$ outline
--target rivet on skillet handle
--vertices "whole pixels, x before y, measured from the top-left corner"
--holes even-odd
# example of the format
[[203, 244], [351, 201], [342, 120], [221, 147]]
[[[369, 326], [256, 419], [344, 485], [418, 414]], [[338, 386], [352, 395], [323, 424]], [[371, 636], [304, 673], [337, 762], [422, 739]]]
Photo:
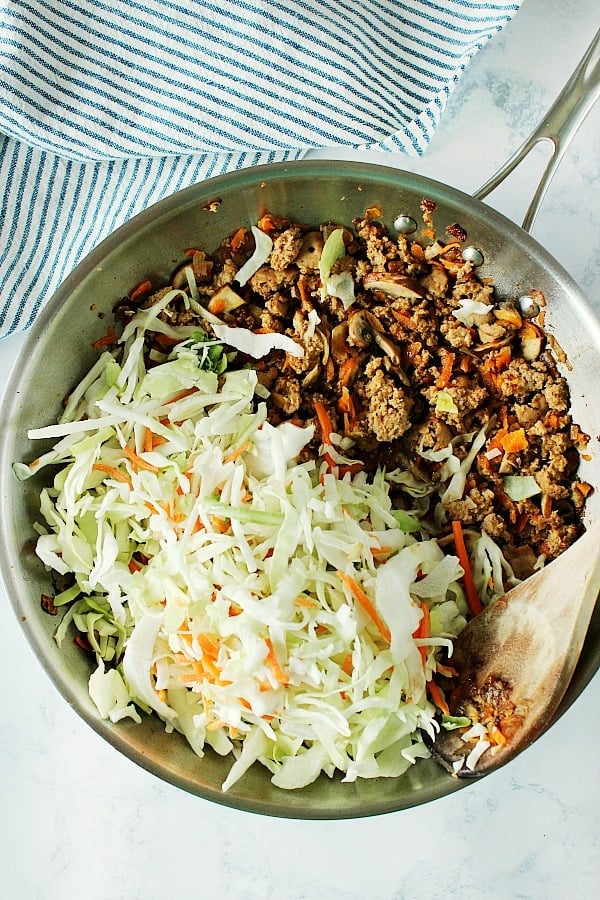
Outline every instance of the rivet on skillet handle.
[[523, 160], [537, 143], [548, 140], [553, 146], [553, 152], [548, 161], [522, 224], [523, 229], [529, 232], [547, 189], [564, 153], [581, 124], [600, 95], [600, 29], [578, 66], [541, 123], [494, 176], [487, 181], [474, 195], [475, 199], [482, 200], [498, 187], [505, 179]]

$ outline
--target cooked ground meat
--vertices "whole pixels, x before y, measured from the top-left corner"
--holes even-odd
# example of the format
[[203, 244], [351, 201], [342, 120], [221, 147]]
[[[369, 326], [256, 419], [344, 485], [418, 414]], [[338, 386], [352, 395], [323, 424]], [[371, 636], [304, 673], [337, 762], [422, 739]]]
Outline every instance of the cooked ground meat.
[[410, 428], [411, 422], [410, 414], [413, 404], [412, 400], [401, 387], [397, 385], [392, 377], [384, 372], [379, 367], [372, 373], [366, 372], [370, 376], [366, 386], [366, 395], [369, 401], [367, 417], [370, 428], [379, 442], [391, 442], [401, 437]]
[[[406, 470], [429, 490], [431, 528], [442, 537], [450, 535], [452, 519], [492, 536], [519, 578], [530, 574], [539, 557], [551, 558], [562, 552], [582, 531], [581, 516], [590, 487], [577, 480], [578, 461], [586, 440], [571, 418], [568, 384], [559, 372], [541, 324], [522, 319], [515, 300], [503, 298], [500, 305], [491, 282], [480, 280], [472, 264], [462, 259], [459, 238], [445, 246], [431, 234], [432, 213], [428, 208], [422, 236], [392, 235], [378, 219], [364, 217], [341, 231], [345, 252], [332, 264], [332, 278], [322, 285], [319, 268], [325, 240], [338, 226], [327, 222], [315, 229], [269, 214], [262, 219], [274, 243], [269, 258], [240, 289], [234, 276], [254, 250], [251, 232], [241, 229], [207, 256], [197, 286], [204, 304], [223, 285], [231, 285], [239, 298], [222, 315], [228, 325], [287, 335], [304, 349], [301, 358], [278, 350], [257, 362], [238, 353], [237, 364], [255, 365], [261, 385], [271, 391], [266, 401], [269, 420], [316, 424], [318, 432], [303, 454], [317, 454], [321, 441], [315, 403], [320, 402], [336, 432], [353, 443], [348, 453], [369, 476], [379, 466]], [[156, 291], [147, 285], [118, 302], [115, 315], [123, 321], [165, 296], [171, 285]], [[480, 432], [483, 446], [472, 461], [461, 495], [445, 501], [443, 489]], [[179, 295], [159, 316], [171, 325], [194, 324], [209, 332], [211, 326]], [[539, 491], [522, 500], [513, 500], [507, 476], [533, 477]], [[410, 508], [414, 501], [398, 487], [395, 494], [399, 507]], [[353, 298], [336, 287], [341, 281], [353, 286]], [[472, 308], [472, 301], [491, 309]], [[154, 352], [163, 348], [158, 337]]]

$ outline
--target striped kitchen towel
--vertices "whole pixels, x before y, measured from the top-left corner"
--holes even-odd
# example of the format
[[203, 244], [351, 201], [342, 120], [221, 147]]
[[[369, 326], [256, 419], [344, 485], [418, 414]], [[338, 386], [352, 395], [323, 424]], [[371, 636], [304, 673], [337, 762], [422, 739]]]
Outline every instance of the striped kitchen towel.
[[469, 60], [517, 11], [522, 0], [475, 2], [468, 0], [99, 0], [1, 0], [0, 13], [0, 337], [28, 326], [64, 277], [108, 233], [148, 205], [181, 188], [215, 174], [250, 165], [298, 158], [311, 148], [341, 146], [423, 154], [453, 88]]

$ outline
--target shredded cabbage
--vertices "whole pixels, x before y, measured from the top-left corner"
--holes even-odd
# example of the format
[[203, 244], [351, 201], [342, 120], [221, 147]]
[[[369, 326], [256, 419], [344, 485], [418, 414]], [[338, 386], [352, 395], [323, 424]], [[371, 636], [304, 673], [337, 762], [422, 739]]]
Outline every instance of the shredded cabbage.
[[238, 271], [235, 279], [240, 286], [244, 286], [251, 277], [257, 272], [260, 267], [266, 263], [273, 247], [273, 242], [270, 236], [255, 226], [252, 226], [251, 230], [255, 240], [255, 250], [251, 256]]
[[[315, 430], [288, 423], [276, 427], [268, 424], [254, 369], [224, 370], [225, 351], [196, 332], [177, 346], [165, 361], [146, 370], [143, 351], [144, 328], [155, 319], [145, 310], [125, 336], [120, 362], [105, 352], [84, 380], [60, 425], [34, 430], [31, 437], [61, 439], [32, 466], [19, 466], [19, 477], [28, 477], [47, 465], [58, 466], [52, 484], [42, 491], [37, 551], [46, 566], [73, 579], [59, 600], [65, 613], [56, 635], [60, 643], [72, 624], [85, 635], [98, 660], [88, 688], [101, 715], [114, 721], [154, 710], [168, 729], [181, 732], [199, 757], [209, 747], [233, 760], [222, 789], [227, 790], [257, 761], [267, 768], [277, 786], [292, 790], [339, 769], [345, 779], [395, 777], [428, 753], [420, 732], [436, 733], [435, 710], [426, 693], [440, 647], [447, 649], [465, 621], [458, 559], [443, 554], [435, 540], [420, 539], [418, 507], [408, 512], [393, 510], [388, 479], [380, 470], [370, 482], [363, 473], [338, 478], [327, 462], [297, 460]], [[423, 603], [430, 609], [430, 633], [417, 638]], [[400, 485], [404, 476], [397, 470], [391, 480]]]

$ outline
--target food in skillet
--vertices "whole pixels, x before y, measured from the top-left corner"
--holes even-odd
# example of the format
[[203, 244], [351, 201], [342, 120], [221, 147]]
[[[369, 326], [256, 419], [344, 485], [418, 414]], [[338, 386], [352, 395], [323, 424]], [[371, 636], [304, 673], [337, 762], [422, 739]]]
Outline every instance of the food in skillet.
[[59, 439], [53, 448], [16, 473], [25, 478], [47, 465], [58, 466], [52, 486], [43, 490], [37, 553], [63, 583], [44, 602], [51, 613], [66, 608], [56, 636], [62, 642], [72, 624], [96, 664], [89, 690], [102, 715], [114, 721], [153, 710], [201, 756], [206, 746], [233, 759], [226, 790], [257, 760], [271, 770], [275, 785], [294, 789], [339, 769], [345, 779], [399, 775], [419, 757], [428, 755], [420, 730], [434, 736], [438, 726], [463, 728], [473, 740], [472, 760], [503, 736], [495, 724], [451, 715], [442, 688], [452, 677], [451, 643], [470, 615], [570, 545], [582, 531], [581, 516], [590, 487], [576, 476], [585, 437], [570, 418], [568, 388], [543, 327], [544, 298], [532, 291], [528, 298], [499, 300], [461, 248], [466, 236], [455, 225], [444, 242], [434, 235], [431, 204], [423, 201], [424, 231], [417, 237], [387, 232], [374, 209], [351, 227], [328, 222], [315, 229], [267, 213], [254, 227], [241, 227], [212, 253], [192, 248], [169, 286], [139, 285], [114, 307], [121, 337], [110, 327], [95, 366], [68, 399], [60, 423], [31, 432], [31, 437]]

